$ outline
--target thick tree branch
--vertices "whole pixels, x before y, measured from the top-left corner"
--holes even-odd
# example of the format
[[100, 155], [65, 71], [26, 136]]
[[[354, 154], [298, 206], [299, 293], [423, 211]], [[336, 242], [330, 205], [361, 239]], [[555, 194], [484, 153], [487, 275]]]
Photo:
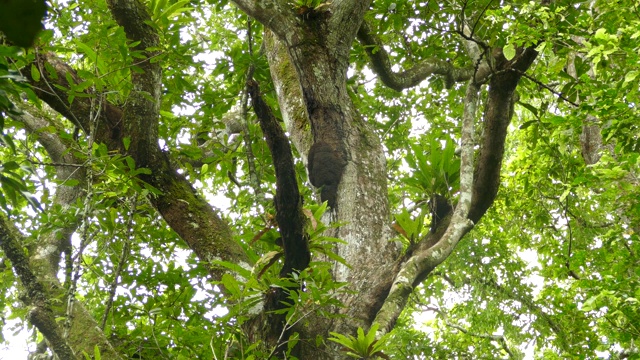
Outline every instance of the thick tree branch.
[[159, 62], [150, 60], [158, 54], [159, 36], [155, 28], [150, 25], [151, 19], [144, 4], [137, 0], [108, 0], [107, 3], [116, 22], [123, 27], [126, 34], [130, 40], [140, 42], [135, 48], [147, 57], [137, 65], [142, 71], [131, 71], [131, 77], [133, 89], [122, 111], [127, 115], [124, 119], [124, 137], [131, 141], [127, 152], [134, 158], [138, 167], [147, 167], [158, 155], [158, 121], [161, 96], [162, 70]]
[[331, 32], [330, 43], [334, 46], [336, 52], [341, 52], [346, 54], [352, 49], [353, 41], [357, 33], [363, 22], [365, 12], [369, 9], [371, 1], [369, 0], [354, 1], [350, 0], [333, 0], [326, 3], [331, 3], [330, 7], [331, 15], [328, 21], [329, 28], [335, 30]]
[[[471, 206], [473, 177], [474, 139], [474, 126], [477, 109], [478, 98], [480, 89], [478, 85], [471, 79], [468, 84], [464, 103], [463, 123], [461, 134], [462, 149], [460, 171], [460, 194], [458, 203], [446, 229], [435, 245], [428, 247], [423, 245], [427, 241], [422, 241], [409, 259], [401, 265], [385, 302], [376, 316], [375, 322], [380, 323], [379, 337], [392, 329], [397, 319], [404, 308], [409, 296], [413, 290], [433, 269], [447, 258], [460, 240], [475, 224], [466, 217]], [[430, 235], [435, 236], [440, 234], [436, 233]]]
[[271, 152], [276, 174], [276, 195], [275, 199], [276, 217], [284, 245], [285, 261], [280, 275], [284, 277], [291, 275], [293, 271], [302, 271], [308, 266], [310, 259], [308, 240], [304, 227], [305, 217], [302, 211], [302, 199], [299, 192], [294, 161], [289, 142], [282, 128], [269, 107], [261, 97], [259, 85], [251, 78], [247, 84], [252, 101], [252, 105], [257, 116]]
[[[253, 107], [261, 126], [271, 153], [276, 175], [276, 191], [275, 200], [276, 216], [284, 250], [284, 264], [280, 272], [280, 277], [289, 277], [295, 272], [299, 272], [307, 268], [310, 262], [310, 252], [308, 242], [308, 236], [304, 228], [305, 217], [302, 211], [302, 198], [299, 192], [293, 156], [289, 142], [282, 128], [269, 107], [262, 98], [258, 84], [253, 79], [249, 79], [247, 84]], [[286, 306], [289, 291], [298, 289], [273, 288], [267, 295], [263, 315], [255, 320], [268, 324], [267, 334], [262, 337], [271, 341], [271, 347], [286, 349], [285, 344], [280, 342], [289, 338], [290, 327], [286, 327], [286, 315], [273, 312]]]
[[[304, 102], [304, 98], [296, 70], [292, 63], [286, 48], [282, 41], [278, 40], [271, 31], [266, 30], [264, 34], [264, 41], [266, 45], [266, 54], [276, 92], [278, 96], [279, 105], [286, 128], [295, 147], [302, 154], [307, 154], [313, 142], [312, 134], [307, 130], [310, 126], [309, 121], [309, 116]], [[303, 156], [303, 161], [306, 161], [306, 156]]]
[[534, 48], [519, 49], [517, 55], [508, 62], [501, 52], [495, 54], [497, 59], [495, 67], [496, 71], [491, 78], [489, 84], [488, 97], [484, 112], [483, 137], [480, 150], [476, 164], [473, 189], [473, 199], [469, 216], [470, 221], [477, 223], [491, 205], [497, 194], [500, 182], [500, 174], [508, 126], [513, 115], [514, 97], [516, 87], [523, 73], [530, 67], [537, 55]]
[[279, 38], [284, 39], [288, 33], [297, 28], [297, 24], [295, 14], [295, 10], [292, 2], [280, 0], [233, 0], [234, 4], [245, 13], [263, 24], [265, 28], [269, 29], [275, 33]]
[[25, 289], [31, 306], [28, 316], [29, 321], [43, 334], [48, 341], [51, 348], [58, 358], [66, 360], [78, 359], [67, 342], [63, 335], [62, 329], [59, 327], [54, 314], [49, 303], [49, 299], [45, 288], [33, 272], [24, 251], [16, 229], [12, 228], [8, 223], [4, 215], [0, 215], [0, 247], [7, 258], [11, 261], [13, 268]]
[[465, 81], [471, 78], [474, 74], [475, 69], [472, 67], [460, 69], [455, 67], [445, 60], [437, 58], [432, 58], [423, 60], [411, 68], [401, 72], [394, 72], [388, 52], [386, 51], [382, 42], [376, 35], [372, 33], [369, 25], [364, 21], [358, 31], [357, 38], [363, 46], [371, 62], [372, 69], [386, 86], [398, 91], [415, 86], [428, 77], [432, 75], [440, 75], [444, 76], [449, 86], [456, 82]]

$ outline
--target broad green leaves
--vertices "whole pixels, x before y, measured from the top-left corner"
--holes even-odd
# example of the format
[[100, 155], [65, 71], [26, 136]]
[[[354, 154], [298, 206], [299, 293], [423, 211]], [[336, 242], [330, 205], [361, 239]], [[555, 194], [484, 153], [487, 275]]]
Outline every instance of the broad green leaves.
[[35, 210], [40, 209], [40, 205], [37, 198], [30, 191], [24, 181], [23, 176], [32, 172], [32, 169], [28, 167], [22, 167], [14, 161], [10, 161], [0, 164], [0, 183], [3, 195], [0, 193], [0, 206], [5, 209], [5, 211], [10, 212], [10, 208], [20, 207], [19, 198], [24, 198]]
[[459, 186], [459, 175], [460, 159], [455, 153], [455, 145], [453, 141], [449, 140], [442, 140], [435, 136], [427, 137], [428, 145], [424, 146], [420, 144], [412, 143], [409, 144], [409, 154], [404, 158], [412, 172], [402, 180], [414, 192], [418, 194], [428, 195], [436, 193], [443, 195], [456, 192]]
[[358, 328], [357, 333], [357, 337], [350, 335], [347, 336], [333, 332], [329, 333], [333, 336], [328, 339], [332, 341], [344, 346], [346, 354], [351, 357], [359, 359], [388, 358], [384, 353], [388, 346], [387, 342], [391, 334], [386, 334], [379, 339], [376, 339], [376, 335], [379, 325], [374, 323], [365, 335], [363, 328]]

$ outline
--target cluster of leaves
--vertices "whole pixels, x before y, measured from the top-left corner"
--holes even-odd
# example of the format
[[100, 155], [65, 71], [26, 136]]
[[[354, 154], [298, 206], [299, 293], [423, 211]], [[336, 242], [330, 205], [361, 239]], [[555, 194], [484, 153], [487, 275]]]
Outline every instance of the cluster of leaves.
[[[275, 232], [270, 231], [261, 234], [259, 239], [253, 239], [253, 250], [262, 248], [264, 253], [256, 262], [252, 270], [244, 269], [236, 264], [220, 261], [215, 264], [233, 270], [236, 275], [224, 274], [221, 283], [227, 291], [226, 314], [219, 319], [221, 324], [233, 324], [233, 326], [222, 329], [226, 336], [213, 347], [220, 357], [226, 354], [235, 358], [269, 358], [276, 351], [261, 343], [249, 342], [242, 332], [232, 330], [239, 327], [252, 318], [264, 295], [275, 288], [288, 289], [287, 306], [274, 312], [286, 316], [286, 328], [290, 328], [301, 322], [309, 321], [309, 315], [318, 315], [324, 317], [334, 317], [330, 309], [342, 306], [334, 297], [337, 292], [344, 291], [344, 283], [336, 282], [331, 275], [331, 263], [321, 261], [313, 261], [310, 267], [299, 273], [294, 273], [291, 278], [280, 278], [278, 269], [272, 266], [282, 252], [278, 245]], [[320, 221], [326, 209], [326, 203], [319, 206], [312, 206], [304, 212], [310, 216], [309, 237], [310, 249], [315, 256], [322, 255], [344, 264], [344, 260], [333, 252], [333, 244], [341, 240], [321, 235], [329, 228]], [[287, 342], [288, 356], [298, 340], [298, 334], [294, 332]], [[303, 283], [303, 291], [293, 290], [300, 287]], [[254, 250], [253, 256], [260, 256]], [[321, 343], [324, 339], [316, 339]]]
[[5, 158], [14, 159], [10, 161], [3, 161], [0, 167], [0, 185], [4, 196], [0, 196], [0, 206], [9, 213], [11, 208], [20, 208], [24, 199], [37, 210], [41, 205], [33, 194], [33, 186], [24, 180], [34, 175], [33, 167], [26, 163], [24, 158], [17, 153], [16, 144], [14, 140], [19, 131], [13, 129], [14, 124], [7, 118], [7, 114], [15, 114], [19, 113], [15, 108], [12, 101], [20, 96], [25, 91], [33, 97], [33, 93], [24, 84], [25, 78], [13, 68], [7, 59], [14, 58], [22, 58], [19, 48], [14, 46], [0, 45], [0, 143], [3, 147], [2, 151]]
[[385, 351], [388, 347], [388, 341], [390, 337], [389, 332], [378, 339], [376, 339], [376, 335], [379, 325], [375, 322], [365, 335], [363, 328], [358, 328], [357, 333], [357, 338], [351, 335], [347, 336], [333, 332], [331, 332], [332, 337], [328, 339], [343, 346], [346, 350], [346, 355], [359, 359], [370, 359], [381, 358], [390, 359], [385, 353]]

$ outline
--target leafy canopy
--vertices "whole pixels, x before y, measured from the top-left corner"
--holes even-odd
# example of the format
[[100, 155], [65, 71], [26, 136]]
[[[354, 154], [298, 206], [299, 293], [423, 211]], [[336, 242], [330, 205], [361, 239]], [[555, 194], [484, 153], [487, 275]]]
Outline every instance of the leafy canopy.
[[[392, 334], [375, 340], [376, 326], [353, 335], [335, 333], [316, 342], [333, 341], [345, 346], [348, 355], [437, 358], [521, 358], [525, 356], [548, 359], [638, 356], [640, 313], [640, 215], [638, 97], [640, 14], [633, 1], [574, 3], [558, 1], [545, 8], [535, 3], [375, 1], [367, 16], [401, 69], [409, 68], [421, 59], [436, 57], [461, 67], [468, 62], [452, 24], [462, 14], [474, 19], [475, 32], [491, 47], [502, 47], [506, 59], [514, 57], [516, 48], [536, 44], [540, 55], [530, 72], [521, 80], [506, 149], [500, 192], [494, 206], [450, 258], [417, 289]], [[243, 134], [233, 131], [229, 113], [242, 113], [241, 94], [249, 67], [263, 87], [266, 101], [278, 108], [266, 60], [257, 49], [262, 39], [261, 26], [224, 1], [208, 2], [153, 0], [145, 3], [161, 39], [156, 59], [164, 69], [159, 137], [165, 150], [177, 155], [181, 171], [214, 206], [224, 207], [224, 217], [256, 267], [251, 271], [226, 263], [252, 280], [245, 284], [228, 274], [221, 280], [229, 295], [223, 297], [196, 258], [159, 217], [146, 199], [159, 191], [136, 177], [147, 169], [137, 168], [132, 158], [110, 153], [105, 146], [74, 135], [74, 124], [48, 110], [24, 83], [26, 74], [37, 80], [45, 70], [32, 65], [35, 54], [6, 43], [0, 46], [1, 206], [25, 236], [25, 248], [73, 221], [80, 221], [63, 279], [103, 325], [110, 338], [127, 356], [181, 358], [222, 358], [226, 353], [241, 358], [269, 357], [269, 350], [246, 340], [240, 327], [264, 291], [289, 285], [277, 276], [278, 238], [271, 202], [276, 183], [270, 155], [255, 119], [240, 116]], [[363, 47], [354, 43], [348, 80], [351, 98], [384, 142], [389, 173], [389, 198], [406, 244], [429, 231], [427, 200], [431, 193], [455, 195], [459, 186], [459, 159], [455, 153], [465, 87], [436, 76], [400, 93], [374, 80]], [[111, 18], [104, 1], [52, 1], [44, 32], [39, 36], [40, 51], [51, 50], [74, 65], [83, 82], [66, 89], [70, 103], [90, 90], [117, 104], [125, 104], [133, 90], [131, 75], [139, 70], [140, 53]], [[54, 191], [79, 182], [57, 178], [53, 160], [37, 140], [52, 133], [70, 144], [69, 153], [76, 157], [92, 182], [70, 209], [54, 205]], [[319, 261], [300, 275], [306, 285], [305, 291], [291, 293], [287, 316], [290, 325], [307, 317], [296, 304], [316, 304], [314, 311], [330, 317], [330, 307], [340, 306], [332, 296], [344, 286], [331, 280], [328, 263]], [[19, 303], [18, 281], [5, 260], [0, 275], [0, 307], [8, 321], [26, 319], [28, 310]], [[323, 237], [322, 206], [308, 205], [312, 251], [339, 262], [330, 245], [341, 240]], [[50, 125], [34, 133], [10, 116], [25, 95], [30, 110], [49, 120]], [[597, 162], [586, 162], [584, 144], [588, 125], [603, 136]], [[29, 44], [32, 30], [25, 30], [26, 38], [13, 38], [14, 26], [0, 18], [0, 28], [15, 45]], [[12, 322], [2, 330], [3, 341], [11, 331], [28, 333], [34, 342], [41, 340], [31, 326]], [[316, 203], [304, 175], [298, 178], [306, 204]], [[251, 176], [258, 176], [265, 198], [256, 197]], [[323, 4], [316, 1], [297, 1], [290, 6], [317, 8]], [[306, 174], [298, 156], [296, 173]], [[14, 13], [2, 4], [2, 17]], [[423, 323], [414, 314], [430, 314]]]

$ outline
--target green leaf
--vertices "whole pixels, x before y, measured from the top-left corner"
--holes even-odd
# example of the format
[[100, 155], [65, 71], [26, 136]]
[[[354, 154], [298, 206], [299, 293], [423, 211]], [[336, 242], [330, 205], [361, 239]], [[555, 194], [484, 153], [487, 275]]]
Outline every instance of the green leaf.
[[237, 264], [226, 261], [218, 260], [212, 262], [212, 265], [220, 266], [220, 267], [229, 269], [237, 273], [241, 276], [247, 279], [251, 277], [251, 270], [246, 269]]
[[507, 60], [511, 60], [515, 57], [516, 53], [516, 51], [514, 46], [511, 42], [510, 44], [507, 44], [503, 49], [503, 53], [505, 57]]
[[160, 17], [167, 18], [169, 19], [180, 14], [184, 12], [188, 12], [194, 9], [190, 7], [185, 7], [185, 5], [187, 5], [191, 2], [188, 0], [180, 0], [182, 1], [178, 1], [163, 11], [160, 15]]
[[40, 81], [40, 72], [37, 68], [35, 64], [32, 64], [31, 67], [31, 76], [33, 80], [33, 81], [38, 82]]
[[637, 70], [634, 70], [630, 71], [625, 74], [624, 83], [628, 83], [634, 81], [640, 72]]
[[221, 281], [221, 282], [224, 287], [229, 293], [231, 295], [235, 298], [240, 298], [242, 294], [242, 293], [239, 282], [232, 276], [229, 274], [223, 274]]
[[353, 345], [354, 338], [352, 337], [347, 337], [341, 334], [333, 332], [330, 332], [331, 337], [328, 338], [328, 340], [335, 342], [345, 347], [345, 348], [352, 349], [354, 344]]
[[123, 145], [126, 152], [127, 150], [128, 152], [131, 141], [132, 140], [128, 137], [124, 137], [122, 141], [123, 141]]

